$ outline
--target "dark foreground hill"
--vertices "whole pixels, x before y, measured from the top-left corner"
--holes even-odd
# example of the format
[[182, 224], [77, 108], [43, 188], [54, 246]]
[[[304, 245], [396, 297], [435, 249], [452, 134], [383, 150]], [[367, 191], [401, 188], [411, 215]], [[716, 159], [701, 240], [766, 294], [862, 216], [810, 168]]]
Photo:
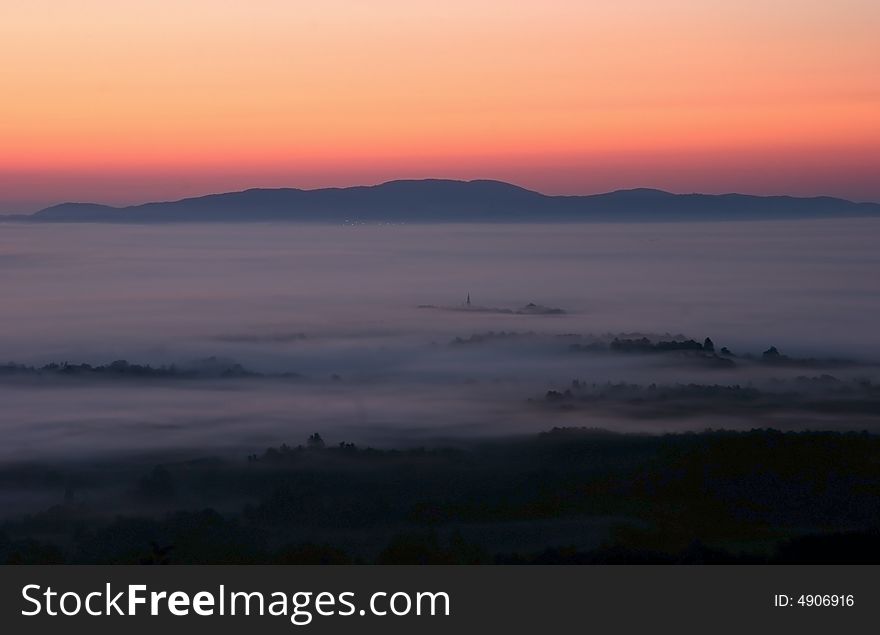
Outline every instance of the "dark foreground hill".
[[677, 194], [651, 189], [621, 190], [603, 194], [576, 196], [550, 196], [498, 181], [461, 181], [428, 179], [391, 181], [380, 185], [306, 190], [289, 188], [275, 189], [257, 189], [124, 207], [114, 207], [90, 203], [66, 203], [50, 207], [18, 220], [46, 222], [198, 222], [287, 221], [345, 223], [350, 222], [518, 222], [775, 219], [880, 216], [880, 204], [854, 202], [829, 197], [799, 198], [784, 196]]
[[121, 457], [109, 463], [4, 466], [0, 471], [0, 487], [22, 499], [22, 491], [51, 505], [42, 512], [15, 516], [6, 508], [0, 526], [0, 563], [273, 563], [302, 564], [372, 562], [395, 564], [515, 563], [880, 563], [880, 437], [863, 433], [748, 431], [655, 436], [616, 434], [598, 430], [556, 429], [538, 436], [478, 442], [470, 446], [383, 450], [326, 442], [316, 433], [301, 447], [282, 446], [237, 459], [171, 457], [151, 468], [147, 458]]

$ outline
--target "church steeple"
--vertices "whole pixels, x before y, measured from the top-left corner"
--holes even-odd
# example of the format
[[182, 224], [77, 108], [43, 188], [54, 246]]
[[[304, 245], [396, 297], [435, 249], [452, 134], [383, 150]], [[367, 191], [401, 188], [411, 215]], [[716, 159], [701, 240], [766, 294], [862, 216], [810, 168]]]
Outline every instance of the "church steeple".
[[467, 296], [466, 305], [469, 306], [471, 305], [470, 293], [468, 293]]

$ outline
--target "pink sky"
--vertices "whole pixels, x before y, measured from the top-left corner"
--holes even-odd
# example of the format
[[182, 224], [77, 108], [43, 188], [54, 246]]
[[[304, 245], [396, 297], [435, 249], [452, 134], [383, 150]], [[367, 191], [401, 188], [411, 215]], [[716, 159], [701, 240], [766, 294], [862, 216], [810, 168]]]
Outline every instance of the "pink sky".
[[549, 193], [589, 193], [629, 187], [657, 187], [674, 191], [823, 194], [880, 202], [880, 60], [880, 4], [873, 0], [742, 0], [736, 3], [699, 0], [532, 1], [488, 0], [430, 2], [330, 0], [294, 2], [267, 0], [255, 4], [229, 0], [12, 0], [0, 21], [0, 86], [0, 212], [26, 212], [66, 200], [130, 203], [262, 186], [320, 187], [375, 183], [400, 177], [497, 178]]

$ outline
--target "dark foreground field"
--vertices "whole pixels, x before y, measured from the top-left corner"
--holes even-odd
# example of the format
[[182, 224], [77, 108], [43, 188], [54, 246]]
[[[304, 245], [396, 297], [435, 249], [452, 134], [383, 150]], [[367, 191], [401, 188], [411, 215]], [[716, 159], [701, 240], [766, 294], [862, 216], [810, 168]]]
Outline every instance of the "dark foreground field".
[[143, 459], [111, 464], [80, 464], [51, 468], [32, 465], [6, 468], [0, 473], [0, 488], [46, 502], [45, 511], [33, 514], [7, 512], [0, 530], [0, 561], [11, 563], [683, 563], [756, 563], [880, 562], [880, 437], [863, 433], [783, 433], [771, 430], [649, 436], [616, 434], [594, 430], [556, 429], [538, 436], [473, 443], [463, 447], [393, 451], [332, 444], [315, 435], [302, 446], [277, 448], [236, 461], [210, 458], [147, 463]]

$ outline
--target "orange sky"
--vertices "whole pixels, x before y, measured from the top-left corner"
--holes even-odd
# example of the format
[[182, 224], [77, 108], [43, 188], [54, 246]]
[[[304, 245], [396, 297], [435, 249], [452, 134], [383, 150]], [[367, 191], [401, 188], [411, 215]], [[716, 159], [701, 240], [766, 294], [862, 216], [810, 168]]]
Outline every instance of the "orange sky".
[[880, 201], [880, 3], [875, 0], [737, 0], [597, 0], [471, 0], [435, 2], [412, 0], [3, 0], [0, 40], [0, 212], [28, 211], [63, 199], [132, 202], [256, 186], [314, 186], [368, 183], [402, 177], [500, 178], [551, 193], [584, 193], [646, 185], [678, 191], [826, 194]]

